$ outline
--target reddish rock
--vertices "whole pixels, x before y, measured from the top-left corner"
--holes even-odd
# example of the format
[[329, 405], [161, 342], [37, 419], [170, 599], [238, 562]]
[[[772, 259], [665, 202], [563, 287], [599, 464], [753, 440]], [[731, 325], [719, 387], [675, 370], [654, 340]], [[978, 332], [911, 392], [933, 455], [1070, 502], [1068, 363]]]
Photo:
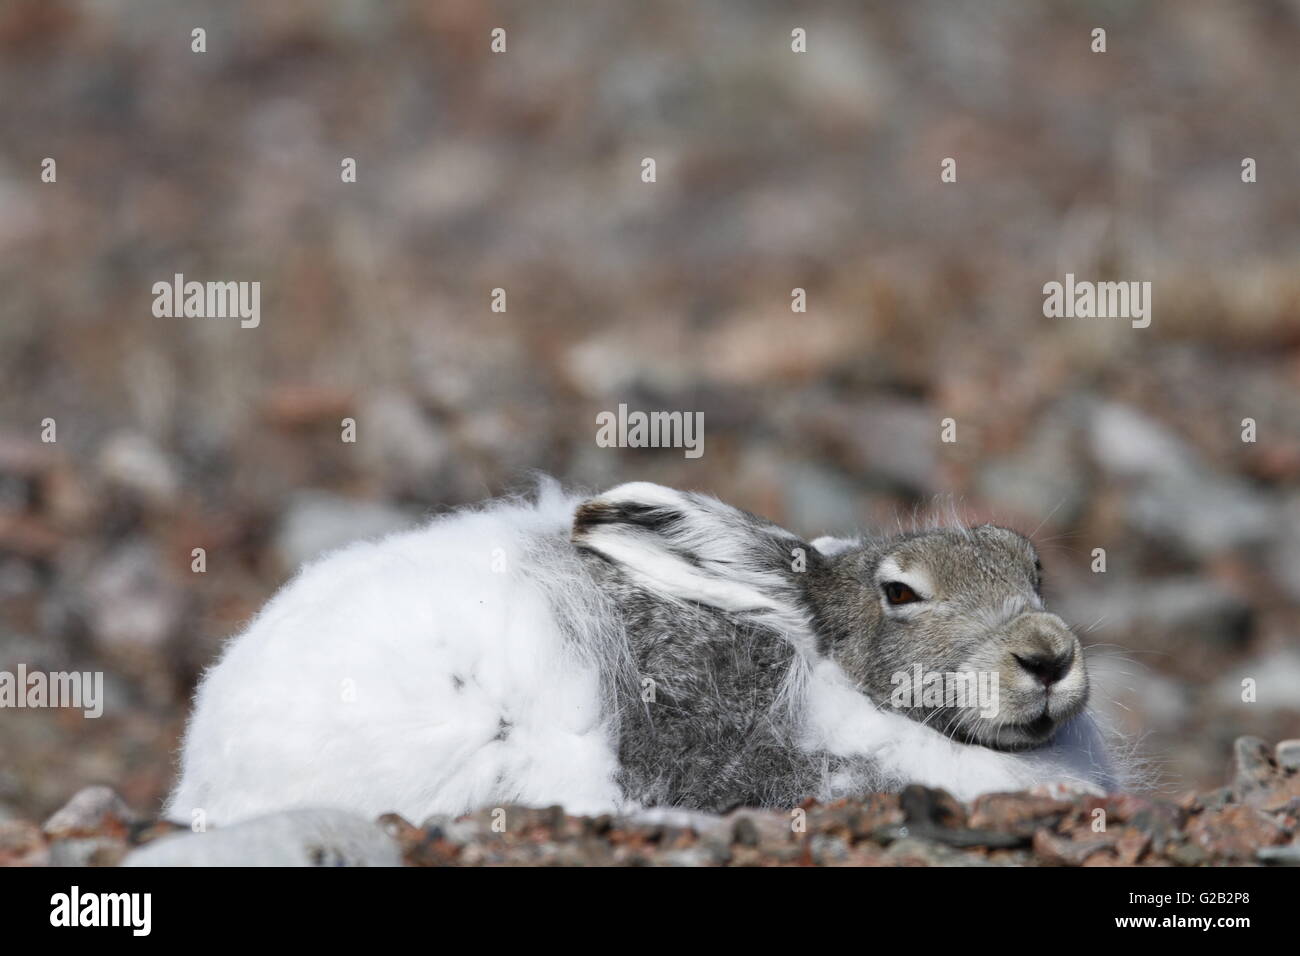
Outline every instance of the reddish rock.
[[870, 794], [860, 800], [841, 800], [825, 806], [814, 805], [806, 809], [806, 824], [808, 832], [821, 833], [843, 833], [855, 842], [868, 839], [880, 828], [903, 823], [904, 815], [897, 794]]
[[1126, 827], [1120, 833], [1116, 848], [1117, 861], [1123, 865], [1135, 865], [1147, 851], [1152, 842], [1149, 834], [1132, 827]]
[[1218, 811], [1205, 811], [1192, 817], [1186, 829], [1189, 838], [1211, 856], [1219, 859], [1242, 860], [1253, 859], [1258, 848], [1284, 842], [1287, 836], [1283, 827], [1265, 812], [1250, 806], [1234, 805]]
[[1108, 834], [1082, 835], [1077, 839], [1059, 835], [1045, 829], [1034, 832], [1032, 844], [1034, 852], [1045, 862], [1061, 865], [1081, 865], [1092, 855], [1114, 849], [1118, 842], [1116, 837]]
[[49, 855], [47, 845], [40, 828], [33, 823], [22, 821], [7, 821], [0, 824], [0, 866], [22, 866], [43, 865], [48, 862]]
[[1073, 809], [1073, 804], [1050, 797], [1010, 793], [981, 795], [975, 802], [968, 824], [972, 829], [991, 830], [1027, 834], [1042, 826], [1052, 826]]
[[350, 411], [353, 405], [353, 397], [350, 391], [336, 387], [303, 385], [289, 386], [275, 387], [263, 397], [261, 409], [264, 418], [275, 425], [286, 428], [295, 428], [323, 423], [335, 424]]

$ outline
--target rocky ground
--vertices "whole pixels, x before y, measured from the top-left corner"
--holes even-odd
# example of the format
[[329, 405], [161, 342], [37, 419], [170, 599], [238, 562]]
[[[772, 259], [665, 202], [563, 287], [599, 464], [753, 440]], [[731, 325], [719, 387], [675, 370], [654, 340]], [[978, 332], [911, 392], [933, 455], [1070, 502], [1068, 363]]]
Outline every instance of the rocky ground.
[[338, 865], [485, 866], [534, 865], [773, 866], [1127, 866], [1300, 865], [1300, 739], [1273, 746], [1246, 736], [1235, 743], [1235, 773], [1229, 786], [1173, 801], [1124, 794], [1102, 797], [1040, 792], [985, 795], [967, 806], [944, 792], [913, 785], [899, 794], [875, 794], [825, 805], [810, 801], [790, 812], [742, 809], [723, 816], [667, 811], [628, 817], [567, 815], [562, 808], [495, 807], [462, 817], [412, 822], [391, 814], [372, 822], [344, 812], [296, 810], [202, 833], [136, 816], [110, 788], [86, 788], [40, 826], [23, 820], [0, 823], [0, 866]]
[[[1238, 737], [1300, 738], [1300, 149], [1296, 141], [1300, 8], [1293, 3], [854, 4], [652, 3], [470, 3], [296, 4], [176, 0], [134, 17], [130, 4], [7, 0], [0, 13], [0, 668], [104, 673], [103, 717], [66, 710], [0, 710], [0, 821], [11, 857], [73, 852], [32, 828], [85, 786], [107, 784], [143, 816], [155, 815], [173, 778], [177, 743], [197, 675], [297, 566], [325, 549], [523, 485], [534, 468], [586, 489], [645, 479], [710, 492], [809, 536], [904, 526], [935, 499], [1034, 534], [1046, 569], [1046, 596], [1087, 644], [1095, 703], [1148, 761], [1157, 799], [1218, 785]], [[151, 285], [181, 271], [198, 278], [261, 281], [264, 315], [258, 328], [152, 316]], [[1041, 288], [1065, 273], [1154, 284], [1152, 325], [1046, 319]], [[705, 453], [597, 447], [594, 416], [619, 406], [703, 412]], [[497, 16], [511, 28], [510, 54], [496, 58], [484, 41]], [[794, 18], [806, 19], [811, 50], [797, 59], [787, 44]], [[1089, 30], [1109, 26], [1110, 53], [1090, 53]], [[653, 190], [637, 176], [644, 155], [661, 160]], [[939, 184], [938, 160], [958, 158], [958, 182]], [[340, 183], [340, 156], [358, 158], [358, 182]], [[208, 53], [190, 53], [194, 25], [207, 24]], [[57, 184], [37, 178], [44, 156], [59, 159]], [[1258, 183], [1240, 181], [1245, 153], [1259, 160]], [[489, 310], [495, 287], [509, 291], [507, 312]], [[791, 289], [807, 291], [807, 312], [791, 312]], [[341, 419], [357, 422], [357, 442], [340, 441]], [[957, 422], [956, 443], [938, 440], [946, 418]]]

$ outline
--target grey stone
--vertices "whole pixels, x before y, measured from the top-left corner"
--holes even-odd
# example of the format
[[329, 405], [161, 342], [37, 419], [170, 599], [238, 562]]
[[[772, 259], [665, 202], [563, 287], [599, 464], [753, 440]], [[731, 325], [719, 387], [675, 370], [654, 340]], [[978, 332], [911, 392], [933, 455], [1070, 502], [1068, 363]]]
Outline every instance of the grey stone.
[[1159, 731], [1177, 734], [1185, 729], [1194, 714], [1192, 692], [1187, 684], [1134, 661], [1121, 652], [1105, 646], [1089, 649], [1087, 653], [1089, 676], [1094, 688], [1093, 699], [1101, 707], [1133, 713], [1145, 732]]
[[751, 816], [741, 816], [736, 819], [733, 826], [733, 838], [734, 842], [744, 846], [758, 846], [760, 841], [760, 835], [758, 827]]
[[1300, 739], [1279, 741], [1275, 750], [1275, 757], [1278, 764], [1283, 770], [1294, 771], [1300, 770]]
[[781, 482], [785, 515], [790, 526], [816, 534], [827, 533], [841, 535], [853, 532], [862, 523], [857, 506], [864, 496], [853, 483], [837, 472], [809, 462], [795, 462], [782, 468]]
[[1263, 847], [1258, 850], [1256, 854], [1257, 859], [1265, 863], [1284, 866], [1300, 866], [1300, 843], [1292, 842], [1290, 845]]
[[660, 866], [694, 867], [705, 867], [719, 865], [716, 856], [706, 846], [696, 845], [690, 847], [668, 851], [660, 855], [656, 862]]
[[816, 864], [823, 865], [843, 862], [849, 858], [849, 847], [846, 841], [840, 836], [831, 834], [813, 834], [810, 840], [810, 852], [812, 859]]
[[473, 818], [458, 819], [450, 815], [435, 815], [425, 820], [419, 828], [430, 834], [441, 834], [442, 838], [455, 845], [464, 846], [482, 838], [488, 832]]
[[1074, 522], [1083, 509], [1088, 489], [1085, 469], [1077, 440], [1080, 415], [1077, 404], [1061, 403], [1047, 411], [1017, 452], [987, 461], [976, 475], [976, 488], [981, 498], [993, 505], [1038, 522], [1065, 527]]
[[94, 564], [85, 583], [82, 597], [90, 630], [96, 642], [105, 650], [128, 652], [156, 652], [178, 632], [184, 611], [184, 599], [178, 584], [168, 573], [161, 553], [154, 543], [143, 538], [134, 538], [116, 547]]
[[1090, 448], [1097, 463], [1111, 477], [1164, 480], [1184, 475], [1196, 466], [1195, 456], [1185, 443], [1164, 426], [1129, 406], [1107, 402], [1096, 405], [1089, 423]]
[[1129, 407], [1112, 403], [1100, 403], [1093, 411], [1089, 425], [1090, 446], [1095, 461], [1108, 476], [1133, 484], [1125, 497], [1128, 523], [1153, 538], [1171, 541], [1192, 556], [1203, 557], [1234, 548], [1269, 542], [1275, 532], [1280, 511], [1273, 502], [1240, 479], [1214, 474], [1187, 444], [1158, 422]]
[[162, 838], [131, 853], [124, 862], [123, 866], [401, 866], [402, 860], [399, 845], [378, 823], [345, 811], [329, 809], [299, 809], [273, 814], [223, 828]]
[[[1300, 709], [1300, 652], [1293, 649], [1278, 649], [1244, 662], [1222, 677], [1213, 686], [1214, 701], [1224, 709], [1292, 710]], [[1243, 701], [1243, 682], [1246, 678], [1254, 681], [1254, 701]]]
[[172, 459], [147, 436], [134, 432], [118, 432], [109, 437], [100, 450], [98, 460], [99, 471], [109, 482], [156, 505], [168, 505], [176, 500], [180, 487], [178, 471]]
[[1166, 851], [1165, 856], [1177, 865], [1188, 866], [1199, 866], [1209, 861], [1211, 857], [1204, 849], [1195, 843], [1187, 842], [1182, 842], [1170, 846]]
[[42, 829], [48, 836], [55, 838], [66, 835], [90, 833], [106, 829], [123, 827], [135, 820], [135, 816], [118, 794], [107, 786], [91, 786], [82, 789], [44, 822]]
[[1150, 482], [1132, 491], [1127, 501], [1127, 520], [1136, 529], [1149, 536], [1174, 542], [1185, 552], [1195, 557], [1208, 557], [1220, 552], [1269, 542], [1277, 527], [1278, 509], [1273, 502], [1238, 479], [1198, 473], [1186, 473]]
[[1233, 788], [1238, 796], [1242, 797], [1250, 791], [1270, 784], [1276, 779], [1278, 771], [1270, 745], [1260, 738], [1252, 736], [1237, 737], [1234, 743], [1234, 774]]
[[697, 833], [719, 836], [723, 832], [727, 833], [730, 840], [743, 845], [768, 847], [790, 842], [793, 837], [793, 815], [788, 813], [765, 813], [739, 809], [717, 820], [728, 829], [724, 831], [697, 824], [693, 827]]
[[653, 825], [693, 830], [697, 835], [730, 835], [731, 829], [726, 818], [702, 811], [673, 807], [649, 807], [632, 812], [617, 822], [621, 826], [642, 826]]
[[303, 491], [292, 496], [275, 538], [275, 549], [282, 566], [287, 569], [296, 568], [326, 552], [360, 540], [376, 538], [414, 525], [415, 516], [393, 507], [375, 502], [351, 499], [320, 491]]
[[358, 449], [367, 465], [377, 473], [409, 484], [420, 485], [435, 479], [451, 459], [451, 444], [440, 426], [434, 421], [411, 399], [398, 393], [384, 393], [364, 404], [358, 415]]
[[928, 493], [936, 490], [938, 482], [936, 449], [939, 441], [941, 416], [921, 403], [889, 398], [878, 398], [850, 406], [834, 406], [818, 411], [799, 427], [837, 450], [844, 466], [852, 473], [907, 490]]
[[102, 836], [75, 838], [52, 841], [49, 847], [49, 865], [59, 867], [113, 866], [118, 864], [126, 854], [126, 845], [124, 840]]
[[1214, 811], [1224, 809], [1233, 803], [1235, 797], [1231, 787], [1225, 786], [1197, 796], [1197, 804], [1201, 809]]
[[885, 856], [893, 861], [906, 862], [920, 862], [926, 865], [951, 866], [995, 866], [1000, 864], [979, 853], [968, 853], [933, 841], [912, 836], [904, 836], [893, 841], [885, 852]]
[[1120, 638], [1129, 647], [1156, 648], [1160, 650], [1201, 645], [1218, 646], [1232, 645], [1245, 638], [1250, 618], [1250, 608], [1229, 588], [1196, 576], [1180, 576], [1131, 584], [1127, 579], [1086, 590], [1081, 588], [1072, 590], [1057, 602], [1060, 614], [1081, 627], [1087, 627], [1101, 616], [1101, 628], [1091, 636], [1108, 642]]
[[1291, 497], [1283, 508], [1279, 522], [1276, 528], [1274, 541], [1267, 554], [1271, 571], [1291, 599], [1300, 602], [1300, 493]]

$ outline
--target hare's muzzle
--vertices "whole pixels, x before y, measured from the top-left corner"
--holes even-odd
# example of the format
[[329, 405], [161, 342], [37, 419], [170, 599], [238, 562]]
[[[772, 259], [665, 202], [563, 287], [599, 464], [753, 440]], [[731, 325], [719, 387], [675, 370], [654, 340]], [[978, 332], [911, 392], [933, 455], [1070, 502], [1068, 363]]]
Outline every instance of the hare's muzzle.
[[1000, 671], [1003, 697], [994, 726], [997, 745], [1012, 747], [1030, 746], [1046, 741], [1061, 723], [1078, 713], [1087, 702], [1088, 684], [1079, 641], [1058, 616], [1044, 612], [1029, 612], [1019, 616], [1006, 627], [1001, 637]]

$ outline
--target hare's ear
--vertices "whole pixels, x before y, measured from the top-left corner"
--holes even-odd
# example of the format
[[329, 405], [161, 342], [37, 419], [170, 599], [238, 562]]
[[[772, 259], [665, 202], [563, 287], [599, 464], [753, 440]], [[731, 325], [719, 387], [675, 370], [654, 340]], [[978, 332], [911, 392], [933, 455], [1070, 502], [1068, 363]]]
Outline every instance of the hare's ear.
[[641, 482], [622, 485], [580, 504], [574, 518], [573, 543], [601, 555], [625, 571], [635, 583], [664, 598], [702, 604], [732, 612], [787, 616], [791, 625], [804, 619], [799, 596], [801, 589], [791, 568], [794, 554], [807, 546], [789, 532], [710, 497]]

